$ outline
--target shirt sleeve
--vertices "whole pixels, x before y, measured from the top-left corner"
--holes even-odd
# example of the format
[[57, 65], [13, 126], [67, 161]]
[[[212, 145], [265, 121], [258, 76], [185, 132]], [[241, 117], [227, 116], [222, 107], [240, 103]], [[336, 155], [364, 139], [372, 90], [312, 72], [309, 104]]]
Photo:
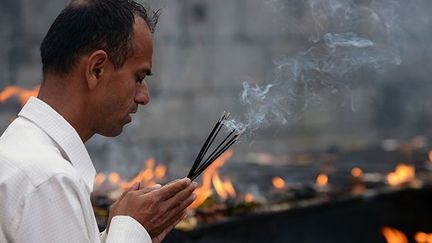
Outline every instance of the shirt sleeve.
[[14, 242], [19, 243], [48, 242], [77, 243], [94, 243], [98, 242], [115, 243], [119, 242], [134, 243], [152, 243], [151, 239], [144, 227], [131, 217], [127, 216], [117, 216], [112, 219], [108, 236], [103, 233], [99, 235], [94, 215], [88, 193], [85, 192], [75, 180], [66, 175], [56, 175], [37, 187], [25, 200], [20, 222], [16, 231], [16, 237]]
[[143, 226], [136, 221], [136, 220], [131, 217], [127, 216], [116, 216], [112, 218], [110, 225], [109, 232], [107, 236], [106, 243], [112, 243], [121, 242], [120, 239], [127, 239], [128, 243], [151, 243], [152, 241], [149, 235]]
[[96, 226], [93, 222], [88, 219], [92, 216], [94, 221], [94, 215], [89, 215], [92, 211], [90, 201], [79, 186], [76, 181], [66, 175], [56, 175], [36, 187], [34, 191], [28, 195], [25, 200], [21, 220], [17, 229], [15, 242], [19, 243], [38, 242], [77, 242], [88, 243], [99, 242]]

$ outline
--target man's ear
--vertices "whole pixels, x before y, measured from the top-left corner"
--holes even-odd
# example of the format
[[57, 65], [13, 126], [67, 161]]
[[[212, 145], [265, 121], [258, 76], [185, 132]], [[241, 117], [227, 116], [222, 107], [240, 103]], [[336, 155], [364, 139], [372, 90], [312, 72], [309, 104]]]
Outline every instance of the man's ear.
[[109, 58], [108, 60], [108, 55], [105, 51], [101, 50], [98, 50], [90, 54], [86, 67], [86, 72], [85, 72], [88, 88], [91, 90], [95, 89], [104, 73], [104, 71], [108, 66]]

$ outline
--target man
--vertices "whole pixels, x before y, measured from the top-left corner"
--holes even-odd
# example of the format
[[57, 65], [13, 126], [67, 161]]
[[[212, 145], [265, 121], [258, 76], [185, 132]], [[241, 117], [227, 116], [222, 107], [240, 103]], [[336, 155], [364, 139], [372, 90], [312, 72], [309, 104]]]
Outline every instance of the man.
[[143, 6], [129, 0], [82, 0], [71, 2], [59, 15], [50, 28], [41, 46], [43, 70], [43, 80], [38, 97], [30, 99], [0, 139], [0, 242], [72, 242], [76, 243], [93, 242], [160, 242], [165, 236], [184, 215], [186, 208], [194, 201], [196, 184], [185, 178], [164, 186], [143, 189], [136, 185], [123, 194], [110, 210], [109, 227], [99, 236], [90, 200], [95, 170], [83, 143], [97, 133], [106, 136], [116, 136], [121, 133], [123, 126], [131, 121], [131, 114], [137, 112], [138, 106], [149, 103], [149, 95], [145, 79], [151, 73], [153, 48], [151, 34], [157, 19], [149, 15]]

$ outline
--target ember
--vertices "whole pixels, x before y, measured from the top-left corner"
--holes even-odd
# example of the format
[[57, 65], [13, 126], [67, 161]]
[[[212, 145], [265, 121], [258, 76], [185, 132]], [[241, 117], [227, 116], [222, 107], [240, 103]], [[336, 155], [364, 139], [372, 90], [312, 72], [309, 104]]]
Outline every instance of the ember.
[[404, 164], [399, 164], [396, 168], [394, 172], [389, 173], [387, 176], [387, 181], [389, 185], [394, 186], [398, 186], [411, 182], [415, 179], [415, 167]]
[[323, 174], [319, 174], [316, 179], [316, 183], [317, 187], [321, 188], [327, 186], [328, 182], [328, 177], [327, 175], [322, 173]]
[[285, 182], [282, 178], [278, 177], [274, 177], [276, 178], [273, 178], [272, 182], [274, 187], [277, 189], [283, 189], [285, 186]]

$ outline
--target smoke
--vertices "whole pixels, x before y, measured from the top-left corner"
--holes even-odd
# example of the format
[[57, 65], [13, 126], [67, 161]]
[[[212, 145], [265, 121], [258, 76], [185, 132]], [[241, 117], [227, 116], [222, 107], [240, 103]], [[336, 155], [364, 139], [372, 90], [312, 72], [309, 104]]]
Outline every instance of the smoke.
[[[224, 124], [230, 129], [240, 130], [246, 128], [250, 134], [261, 128], [276, 124], [286, 124], [292, 119], [299, 117], [308, 106], [320, 103], [323, 93], [328, 93], [336, 95], [347, 95], [355, 83], [364, 81], [364, 74], [370, 74], [382, 72], [390, 65], [400, 65], [401, 61], [399, 42], [402, 32], [400, 27], [399, 4], [396, 0], [357, 1], [351, 0], [308, 0], [298, 4], [304, 4], [301, 9], [305, 9], [303, 13], [304, 19], [308, 20], [312, 19], [313, 28], [307, 28], [308, 22], [299, 23], [306, 29], [310, 29], [309, 38], [309, 48], [294, 55], [280, 58], [275, 63], [273, 82], [263, 85], [244, 83], [240, 98], [246, 110], [243, 117], [229, 120]], [[279, 4], [275, 10], [282, 9], [279, 2], [272, 0], [268, 4]], [[350, 105], [354, 111], [354, 104]]]

